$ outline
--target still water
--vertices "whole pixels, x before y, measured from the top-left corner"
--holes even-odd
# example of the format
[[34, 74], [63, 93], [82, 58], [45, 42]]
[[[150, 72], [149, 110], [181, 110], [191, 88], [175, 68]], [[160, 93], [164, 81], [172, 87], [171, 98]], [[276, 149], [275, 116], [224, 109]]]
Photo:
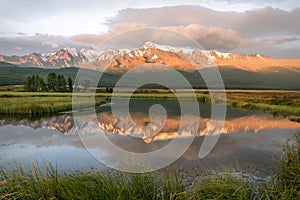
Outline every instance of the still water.
[[[111, 111], [111, 104], [103, 105], [97, 109], [97, 114], [86, 111], [81, 114], [81, 121], [75, 127], [73, 118], [68, 114], [38, 119], [16, 119], [8, 118], [0, 120], [0, 165], [5, 167], [15, 162], [26, 164], [32, 159], [40, 163], [51, 162], [60, 171], [66, 171], [87, 170], [91, 168], [108, 169], [99, 162], [86, 150], [86, 146], [82, 144], [80, 138], [84, 137], [89, 144], [87, 148], [91, 148], [104, 159], [118, 158], [106, 143], [94, 139], [100, 135], [109, 137], [112, 142], [122, 149], [133, 152], [142, 153], [151, 152], [161, 148], [168, 144], [172, 139], [185, 140], [189, 137], [196, 136], [190, 147], [173, 165], [177, 170], [185, 170], [197, 173], [202, 170], [211, 169], [236, 168], [258, 174], [270, 174], [276, 165], [276, 160], [281, 154], [280, 146], [284, 144], [286, 139], [291, 137], [300, 127], [300, 123], [291, 122], [287, 117], [256, 111], [247, 111], [227, 107], [226, 119], [220, 133], [220, 138], [211, 152], [204, 159], [199, 159], [198, 154], [204, 137], [208, 130], [211, 114], [211, 106], [207, 104], [199, 104], [200, 116], [192, 109], [187, 109], [183, 114], [177, 101], [156, 99], [135, 99], [130, 101], [129, 111], [130, 115], [126, 114], [122, 108], [116, 108], [114, 112]], [[182, 117], [190, 121], [191, 127], [188, 123], [184, 128], [184, 135], [177, 132]], [[164, 107], [164, 112], [158, 111], [154, 113], [148, 113], [152, 105], [160, 105]], [[196, 124], [198, 128], [195, 132], [190, 128]], [[186, 107], [193, 103], [186, 101]]]

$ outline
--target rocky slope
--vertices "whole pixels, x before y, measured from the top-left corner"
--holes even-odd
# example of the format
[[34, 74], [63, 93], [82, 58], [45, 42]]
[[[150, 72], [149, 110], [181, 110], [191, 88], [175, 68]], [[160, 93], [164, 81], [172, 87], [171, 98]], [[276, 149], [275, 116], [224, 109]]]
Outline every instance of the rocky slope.
[[90, 58], [86, 56], [85, 52], [84, 51], [80, 52], [76, 49], [74, 48], [64, 48], [60, 50], [53, 53], [42, 54], [34, 53], [28, 55], [20, 56], [8, 56], [0, 55], [0, 61], [20, 66], [21, 67], [34, 67], [53, 68], [57, 68], [72, 67], [79, 66], [83, 63], [84, 63], [88, 62]]

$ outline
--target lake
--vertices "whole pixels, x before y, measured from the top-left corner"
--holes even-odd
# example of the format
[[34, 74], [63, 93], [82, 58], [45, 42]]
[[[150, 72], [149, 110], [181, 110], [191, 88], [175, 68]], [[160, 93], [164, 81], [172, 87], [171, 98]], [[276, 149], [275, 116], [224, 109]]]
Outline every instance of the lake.
[[[81, 120], [75, 127], [73, 118], [67, 112], [56, 116], [37, 119], [7, 118], [0, 119], [0, 165], [5, 166], [12, 164], [16, 161], [25, 164], [30, 164], [30, 158], [40, 163], [51, 162], [61, 172], [67, 171], [86, 170], [91, 168], [108, 169], [91, 155], [85, 148], [89, 148], [103, 159], [119, 159], [110, 146], [103, 142], [99, 142], [94, 138], [107, 136], [110, 140], [120, 148], [134, 153], [145, 153], [155, 151], [169, 144], [174, 139], [181, 141], [187, 140], [190, 136], [196, 136], [189, 148], [173, 165], [178, 170], [196, 173], [210, 169], [216, 169], [220, 170], [230, 167], [252, 173], [259, 174], [263, 176], [271, 175], [276, 165], [276, 159], [280, 157], [281, 147], [300, 127], [300, 123], [290, 121], [288, 117], [257, 111], [247, 111], [227, 107], [226, 119], [220, 134], [220, 138], [210, 153], [204, 159], [199, 159], [198, 154], [210, 122], [211, 104], [199, 104], [200, 116], [192, 109], [194, 102], [185, 101], [186, 112], [182, 113], [179, 103], [174, 100], [152, 99], [132, 99], [129, 106], [130, 116], [120, 107], [116, 106], [114, 112], [111, 111], [112, 104], [107, 104], [97, 107], [97, 115], [88, 110], [78, 114]], [[184, 135], [177, 132], [182, 116], [192, 125], [187, 124], [184, 128]], [[157, 111], [149, 114], [149, 110], [154, 105], [160, 105], [165, 108], [164, 112]], [[198, 130], [192, 135], [191, 127], [198, 124]], [[85, 141], [85, 146], [81, 141], [83, 137]], [[154, 130], [155, 134], [150, 133], [149, 130]], [[162, 117], [165, 111], [167, 118]], [[76, 130], [80, 129], [80, 136]]]

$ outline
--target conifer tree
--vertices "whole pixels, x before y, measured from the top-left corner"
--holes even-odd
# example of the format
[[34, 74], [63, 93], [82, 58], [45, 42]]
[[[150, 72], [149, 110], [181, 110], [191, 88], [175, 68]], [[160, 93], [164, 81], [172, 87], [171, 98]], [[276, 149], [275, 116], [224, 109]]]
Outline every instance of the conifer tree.
[[68, 86], [68, 90], [69, 92], [73, 92], [73, 82], [71, 77], [68, 77], [67, 82]]
[[49, 73], [47, 77], [47, 86], [49, 91], [55, 91], [56, 78], [56, 74], [54, 73]]

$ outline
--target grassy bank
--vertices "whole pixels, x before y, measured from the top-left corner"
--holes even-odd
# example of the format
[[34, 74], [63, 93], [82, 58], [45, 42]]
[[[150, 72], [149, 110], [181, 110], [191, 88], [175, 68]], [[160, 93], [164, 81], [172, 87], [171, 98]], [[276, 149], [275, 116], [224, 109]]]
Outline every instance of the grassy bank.
[[286, 140], [286, 144], [283, 148], [283, 152], [284, 152], [282, 157], [278, 163], [277, 173], [275, 178], [271, 185], [270, 184], [266, 190], [262, 191], [261, 196], [264, 199], [278, 199], [287, 200], [294, 199], [292, 200], [300, 199], [300, 173], [299, 175], [300, 169], [300, 133], [297, 133], [292, 140]]
[[[46, 93], [24, 92], [0, 92], [0, 114], [8, 116], [19, 115], [32, 116], [50, 114], [55, 114], [59, 112], [71, 110], [72, 108], [72, 93]], [[89, 106], [89, 101], [85, 98], [84, 94], [79, 97], [83, 99], [80, 103], [80, 107]], [[96, 105], [99, 105], [105, 101], [101, 98], [96, 98]]]
[[232, 107], [241, 109], [250, 110], [260, 110], [273, 113], [274, 114], [295, 115], [298, 116], [300, 115], [300, 107], [295, 105], [275, 105], [264, 103], [259, 103], [251, 102], [240, 100], [232, 99], [228, 99], [228, 102]]
[[[72, 93], [33, 92], [26, 92], [4, 91], [0, 91], [0, 114], [7, 116], [19, 115], [32, 116], [40, 115], [53, 114], [64, 111], [68, 111], [72, 109]], [[115, 95], [120, 98], [129, 97], [137, 99], [141, 99], [145, 98], [150, 99], [176, 99], [176, 96], [172, 93], [136, 93], [131, 96], [126, 93], [118, 93]], [[112, 94], [108, 93], [95, 93], [95, 100], [96, 106], [101, 104], [105, 102], [107, 98], [110, 98]], [[80, 104], [81, 109], [86, 105], [90, 105], [90, 98], [85, 98], [87, 94], [83, 93], [75, 94], [79, 97], [77, 100]], [[180, 95], [184, 98], [189, 99], [190, 94]], [[210, 98], [206, 94], [204, 100]], [[199, 99], [200, 101], [203, 100], [203, 94]]]
[[[185, 181], [180, 178], [176, 172], [171, 172], [167, 174], [152, 173], [138, 174], [132, 174], [102, 173], [93, 171], [85, 173], [65, 174], [58, 174], [53, 167], [46, 167], [42, 169], [33, 163], [31, 169], [23, 168], [20, 164], [17, 169], [1, 172], [2, 179], [0, 183], [0, 199], [113, 199], [165, 199], [248, 199], [252, 192], [245, 181], [233, 178], [229, 176], [225, 177], [212, 177], [201, 179], [196, 186], [187, 191]], [[195, 180], [192, 184], [197, 183]]]
[[227, 93], [227, 100], [228, 104], [232, 106], [232, 107], [249, 110], [261, 110], [271, 112], [274, 114], [278, 114], [293, 115], [300, 116], [300, 93], [283, 93], [279, 92], [265, 93], [257, 92], [259, 93], [246, 93], [241, 92], [237, 93]]
[[[72, 109], [72, 93], [50, 93], [28, 92], [0, 91], [0, 114], [11, 115], [31, 115], [54, 114], [58, 112], [70, 110]], [[279, 114], [300, 116], [300, 93], [288, 93], [286, 94], [278, 92], [268, 93], [264, 93], [260, 92], [256, 93], [239, 92], [233, 93], [227, 93], [227, 102], [230, 106], [241, 109], [252, 110], [261, 110], [275, 114]], [[135, 93], [131, 96], [127, 93], [119, 93], [113, 94], [119, 97], [129, 97], [137, 99], [176, 99], [176, 96], [170, 92], [165, 92], [149, 93], [143, 92], [145, 93]], [[211, 99], [208, 92], [197, 92], [197, 100], [202, 103], [211, 103]], [[96, 105], [101, 104], [106, 98], [110, 98], [112, 94], [108, 93], [96, 93]], [[192, 93], [182, 93], [178, 95], [184, 99], [191, 99]], [[82, 107], [88, 103], [84, 98], [84, 94], [82, 94]], [[215, 100], [219, 103], [224, 102], [221, 96]], [[295, 121], [299, 119], [296, 117]]]
[[179, 176], [177, 172], [173, 171], [169, 173], [155, 173], [135, 174], [99, 172], [93, 171], [84, 173], [62, 174], [58, 174], [54, 167], [48, 166], [40, 167], [33, 162], [31, 168], [25, 168], [20, 165], [16, 167], [2, 170], [0, 174], [0, 199], [223, 199], [235, 199], [239, 200], [254, 199], [274, 199], [291, 200], [300, 199], [300, 133], [298, 133], [292, 141], [288, 141], [284, 149], [284, 153], [282, 157], [278, 162], [278, 167], [277, 174], [272, 181], [261, 185], [254, 183], [250, 184], [246, 179], [231, 176], [230, 174], [219, 176], [213, 175], [209, 176], [197, 177], [187, 185], [185, 178]]
[[[284, 94], [280, 92], [265, 93], [257, 92], [259, 93], [236, 92], [227, 93], [227, 104], [235, 108], [243, 109], [248, 110], [260, 110], [271, 113], [276, 114], [291, 115], [300, 116], [300, 93], [290, 93]], [[136, 93], [131, 96], [131, 98], [148, 98], [152, 99], [156, 98], [165, 99], [176, 99], [176, 96], [172, 93]], [[196, 92], [197, 100], [201, 103], [219, 103], [226, 102], [222, 96], [215, 96], [215, 102], [212, 102], [210, 95], [206, 92]], [[195, 94], [189, 93], [182, 93], [178, 96], [184, 99], [190, 99]], [[128, 97], [128, 94], [125, 93], [115, 94], [120, 97]]]

